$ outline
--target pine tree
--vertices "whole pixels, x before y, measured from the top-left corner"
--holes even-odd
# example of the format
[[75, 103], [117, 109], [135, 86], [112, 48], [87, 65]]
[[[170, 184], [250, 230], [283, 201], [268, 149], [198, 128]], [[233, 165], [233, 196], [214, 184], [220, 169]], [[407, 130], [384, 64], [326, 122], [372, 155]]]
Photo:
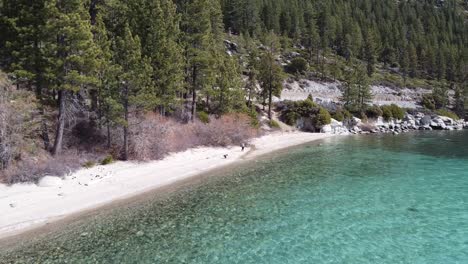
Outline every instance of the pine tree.
[[248, 99], [247, 101], [247, 105], [249, 108], [252, 107], [252, 100], [255, 94], [257, 89], [258, 79], [259, 72], [258, 71], [259, 66], [258, 59], [259, 53], [255, 42], [251, 39], [247, 37], [246, 43], [247, 49], [250, 51], [245, 71], [246, 70], [248, 78], [246, 86], [246, 91]]
[[343, 87], [343, 95], [341, 99], [346, 109], [353, 112], [364, 112], [367, 106], [372, 98], [372, 94], [370, 89], [370, 85], [366, 70], [358, 65], [353, 67], [353, 71], [348, 71], [345, 76], [345, 79]]
[[364, 55], [364, 59], [367, 65], [367, 74], [370, 78], [371, 77], [375, 71], [375, 67], [377, 55], [377, 50], [376, 46], [377, 46], [374, 34], [372, 31], [368, 31], [365, 36], [364, 47], [363, 46], [364, 52], [363, 50]]
[[357, 88], [357, 104], [358, 108], [361, 113], [364, 112], [369, 102], [371, 102], [372, 98], [372, 94], [370, 88], [370, 84], [368, 76], [368, 71], [366, 74], [366, 72], [363, 68], [358, 66], [355, 70], [355, 84]]
[[439, 47], [439, 49], [436, 60], [437, 62], [438, 67], [437, 68], [437, 78], [439, 81], [444, 78], [445, 78], [446, 68], [446, 63], [444, 51]]
[[410, 44], [408, 48], [408, 58], [409, 66], [408, 64], [409, 71], [409, 75], [411, 78], [415, 78], [417, 75], [418, 61], [418, 57], [416, 51], [416, 49], [413, 44]]
[[[136, 0], [127, 2], [127, 13], [132, 34], [136, 35], [140, 38], [142, 55], [150, 59], [153, 72], [151, 75], [154, 83], [154, 90], [148, 96], [147, 100], [151, 102], [156, 109], [163, 115], [175, 108], [179, 101], [177, 96], [183, 91], [183, 50], [179, 42], [180, 38], [180, 28], [179, 30], [180, 17], [176, 10], [176, 5], [170, 0]], [[116, 5], [115, 8], [124, 9]]]
[[227, 113], [232, 112], [243, 110], [245, 107], [244, 99], [245, 95], [241, 88], [242, 82], [240, 78], [240, 73], [238, 67], [239, 64], [235, 58], [231, 57], [224, 56], [224, 58], [220, 64], [218, 68], [218, 73], [216, 77], [216, 84], [212, 90], [214, 91], [212, 103], [215, 106], [212, 106], [212, 112], [220, 116]]
[[272, 117], [272, 100], [273, 96], [280, 97], [282, 88], [283, 76], [283, 71], [281, 67], [277, 64], [276, 59], [279, 44], [277, 38], [272, 32], [266, 36], [266, 42], [267, 49], [264, 53], [261, 58], [259, 73], [259, 78], [261, 85], [264, 104], [264, 106], [267, 98], [268, 100], [268, 116], [271, 121]]
[[215, 76], [216, 68], [219, 64], [220, 52], [222, 49], [221, 32], [223, 32], [222, 18], [221, 9], [218, 1], [214, 0], [195, 0], [186, 6], [186, 12], [183, 17], [182, 26], [184, 34], [184, 40], [186, 59], [186, 82], [188, 90], [192, 94], [191, 105], [191, 120], [194, 121], [196, 116], [197, 108], [198, 92], [202, 90], [206, 87], [212, 87], [215, 83]]
[[94, 40], [97, 52], [97, 63], [96, 72], [97, 82], [93, 90], [96, 92], [96, 105], [97, 117], [99, 121], [99, 126], [104, 125], [106, 126], [107, 136], [107, 147], [111, 148], [111, 128], [117, 125], [124, 125], [123, 119], [121, 118], [121, 114], [123, 111], [121, 104], [119, 104], [119, 88], [118, 77], [120, 73], [119, 68], [113, 61], [112, 45], [112, 41], [109, 39], [107, 30], [104, 23], [102, 14], [99, 13], [95, 15], [95, 20], [93, 28]]
[[123, 117], [123, 136], [124, 140], [123, 144], [122, 155], [122, 160], [128, 160], [129, 156], [129, 128], [130, 126], [129, 117], [131, 109], [142, 109], [150, 107], [153, 105], [151, 100], [146, 100], [153, 89], [151, 78], [152, 69], [148, 59], [142, 56], [140, 40], [138, 36], [133, 36], [127, 24], [124, 29], [124, 33], [122, 37], [117, 38], [114, 52], [115, 60], [119, 67], [118, 81], [119, 91], [119, 96]]
[[345, 108], [346, 109], [350, 111], [354, 111], [354, 104], [357, 99], [357, 92], [355, 88], [356, 88], [354, 84], [355, 82], [355, 76], [353, 71], [347, 71], [345, 74], [344, 81], [343, 79], [341, 90], [342, 88], [342, 96], [340, 100], [343, 104]]
[[227, 0], [223, 2], [224, 22], [226, 29], [231, 31], [235, 33], [240, 33], [245, 34], [250, 36], [254, 36], [259, 28], [259, 16], [258, 5], [257, 1], [247, 0]]
[[96, 48], [93, 41], [89, 13], [85, 10], [84, 3], [79, 0], [55, 0], [49, 3], [50, 13], [47, 23], [48, 31], [53, 33], [56, 38], [57, 42], [49, 47], [53, 51], [49, 54], [56, 54], [53, 72], [53, 80], [55, 84], [55, 89], [58, 90], [58, 107], [59, 111], [54, 145], [52, 152], [55, 156], [62, 151], [63, 134], [67, 120], [67, 111], [74, 94], [83, 89], [87, 86], [96, 82], [93, 74], [96, 66]]
[[38, 103], [38, 110], [41, 116], [41, 130], [40, 135], [43, 141], [45, 150], [49, 150], [50, 142], [48, 132], [48, 126], [45, 115], [45, 105], [47, 101], [45, 91], [48, 85], [48, 76], [51, 69], [51, 65], [48, 59], [45, 43], [49, 42], [53, 40], [52, 36], [46, 31], [46, 24], [48, 16], [47, 1], [43, 0], [33, 1], [23, 1], [7, 0], [3, 2], [2, 11], [2, 17], [0, 21], [3, 39], [1, 40], [0, 49], [6, 53], [1, 57], [5, 59], [6, 69], [10, 71], [14, 77], [18, 86], [26, 85], [29, 89], [34, 89]]
[[463, 118], [465, 114], [465, 94], [461, 86], [455, 86], [454, 89], [455, 92], [454, 97], [455, 101], [454, 110], [455, 112], [458, 116]]
[[310, 64], [311, 62], [312, 64], [314, 55], [315, 53], [316, 61], [317, 66], [319, 63], [320, 38], [316, 23], [311, 14], [310, 13], [310, 17], [308, 20], [306, 34], [304, 35], [304, 39], [303, 41], [304, 45], [308, 52], [308, 58]]

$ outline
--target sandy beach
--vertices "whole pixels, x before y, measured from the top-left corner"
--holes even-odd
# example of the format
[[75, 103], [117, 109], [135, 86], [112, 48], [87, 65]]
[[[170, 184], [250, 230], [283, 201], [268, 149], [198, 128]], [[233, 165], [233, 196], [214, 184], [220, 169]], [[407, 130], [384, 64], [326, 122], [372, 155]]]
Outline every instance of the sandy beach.
[[[0, 238], [6, 238], [47, 224], [73, 214], [98, 207], [178, 182], [239, 161], [253, 159], [257, 157], [274, 151], [301, 144], [334, 136], [330, 134], [317, 134], [297, 132], [284, 133], [277, 132], [252, 140], [250, 147], [242, 151], [239, 146], [227, 148], [197, 148], [170, 155], [163, 160], [143, 163], [125, 162], [118, 162], [105, 166], [98, 166], [88, 169], [83, 169], [67, 176], [50, 187], [40, 187], [35, 184], [19, 184], [11, 186], [0, 185], [0, 209], [2, 213], [0, 219]], [[229, 154], [227, 158], [223, 158], [225, 154]]]

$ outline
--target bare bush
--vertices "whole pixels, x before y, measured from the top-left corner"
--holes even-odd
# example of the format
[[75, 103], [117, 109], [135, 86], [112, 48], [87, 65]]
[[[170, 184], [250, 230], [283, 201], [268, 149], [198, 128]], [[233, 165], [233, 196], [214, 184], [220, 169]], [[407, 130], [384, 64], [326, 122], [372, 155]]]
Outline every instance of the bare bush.
[[27, 92], [14, 91], [7, 88], [5, 89], [0, 97], [0, 170], [6, 169], [16, 160], [21, 159], [22, 152], [31, 152], [34, 148], [34, 144], [30, 141], [29, 132], [35, 129], [36, 123], [33, 116], [34, 110], [34, 99], [33, 95]]
[[61, 177], [73, 172], [81, 168], [88, 162], [93, 162], [100, 159], [103, 155], [74, 151], [65, 151], [59, 156], [54, 157], [45, 152], [42, 155], [31, 158], [24, 159], [19, 163], [5, 170], [0, 173], [3, 182], [7, 184], [12, 184], [28, 182], [38, 182], [40, 178], [48, 175], [53, 176]]
[[160, 159], [169, 153], [183, 151], [190, 148], [201, 146], [218, 146], [239, 145], [246, 142], [251, 138], [257, 135], [258, 130], [251, 127], [249, 117], [245, 115], [235, 114], [225, 115], [218, 119], [213, 119], [210, 123], [206, 124], [199, 122], [184, 124], [159, 116], [151, 114], [145, 116], [131, 128], [132, 133], [130, 145], [130, 155], [133, 160], [151, 160]]
[[67, 131], [66, 135], [65, 143], [65, 147], [77, 150], [83, 152], [102, 152], [102, 150], [106, 148], [106, 139], [105, 132], [99, 128], [97, 123], [93, 120], [89, 120], [88, 118], [80, 118], [82, 119], [77, 119], [76, 124]]
[[[38, 131], [40, 131], [40, 121], [36, 117], [34, 96], [15, 91], [7, 98], [3, 96], [4, 100], [0, 101], [0, 157], [2, 161], [0, 168], [0, 182], [11, 184], [26, 182], [36, 182], [41, 178], [47, 175], [60, 177], [77, 170], [89, 163], [95, 163], [108, 154], [118, 157], [122, 144], [122, 127], [116, 127], [110, 130], [111, 148], [108, 150], [105, 134], [98, 125], [85, 118], [78, 118], [75, 126], [71, 126], [66, 130], [67, 136], [64, 152], [58, 156], [51, 156], [49, 152], [42, 148]], [[143, 116], [133, 116], [130, 125], [130, 159], [144, 161], [161, 159], [170, 153], [184, 151], [190, 148], [202, 146], [218, 146], [239, 145], [246, 142], [251, 138], [257, 135], [258, 130], [251, 127], [251, 120], [247, 115], [237, 114], [230, 114], [217, 119], [213, 119], [207, 124], [198, 121], [185, 123], [151, 113]], [[28, 101], [23, 98], [18, 101], [27, 103], [17, 104], [14, 99], [19, 96], [32, 98]]]
[[230, 114], [214, 120], [205, 126], [198, 124], [199, 137], [201, 141], [200, 145], [209, 146], [221, 146], [238, 145], [244, 142], [257, 135], [258, 131], [251, 127], [249, 117], [245, 115], [239, 114]]

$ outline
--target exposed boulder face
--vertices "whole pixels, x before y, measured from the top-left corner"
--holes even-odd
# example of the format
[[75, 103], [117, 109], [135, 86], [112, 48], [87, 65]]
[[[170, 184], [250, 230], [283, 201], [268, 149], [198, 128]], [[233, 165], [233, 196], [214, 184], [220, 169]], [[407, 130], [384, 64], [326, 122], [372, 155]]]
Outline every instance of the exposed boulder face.
[[339, 109], [340, 107], [340, 105], [333, 101], [329, 99], [327, 99], [315, 98], [314, 101], [315, 102], [319, 105], [327, 109], [328, 110], [333, 112]]
[[340, 122], [334, 119], [332, 119], [331, 122], [332, 132], [336, 134], [349, 134], [349, 131], [343, 123], [344, 122]]
[[333, 130], [331, 125], [326, 125], [322, 127], [320, 132], [323, 133], [333, 133]]
[[321, 130], [321, 133], [329, 133], [343, 135], [349, 134], [350, 132], [347, 127], [342, 123], [344, 122], [340, 122], [334, 119], [331, 119], [331, 123], [329, 125], [325, 125]]
[[[317, 99], [338, 103], [342, 95], [342, 83], [337, 81], [333, 82], [327, 82], [310, 79], [299, 79], [301, 80], [287, 79], [284, 84], [284, 89], [282, 93], [283, 100], [284, 99], [295, 101], [305, 99], [310, 95]], [[379, 85], [373, 85], [371, 88], [373, 96], [372, 104], [381, 105], [386, 105], [395, 104], [401, 107], [414, 109], [418, 107], [422, 98], [426, 94], [431, 93], [432, 90], [420, 88], [412, 89], [391, 87]], [[294, 56], [290, 54], [289, 57]]]
[[228, 54], [230, 55], [237, 54], [239, 52], [238, 48], [238, 44], [237, 44], [233, 42], [228, 40], [224, 40], [224, 44], [226, 48]]
[[301, 54], [297, 52], [290, 52], [284, 55], [285, 59], [290, 60], [294, 59], [295, 58], [301, 57]]
[[340, 134], [346, 134], [350, 133], [355, 134], [382, 133], [389, 133], [398, 134], [414, 130], [460, 130], [465, 128], [468, 129], [468, 123], [463, 120], [454, 120], [448, 117], [442, 116], [433, 116], [420, 113], [413, 115], [407, 113], [402, 120], [397, 120], [393, 119], [386, 122], [382, 117], [364, 123], [361, 119], [354, 117], [350, 120], [348, 120], [343, 123], [332, 119], [331, 125], [322, 131], [331, 131], [331, 133]]
[[428, 115], [424, 115], [423, 117], [419, 119], [419, 123], [420, 125], [425, 127], [430, 126], [432, 120], [430, 116]]
[[346, 127], [353, 127], [358, 126], [362, 124], [362, 120], [356, 117], [352, 117], [351, 119], [346, 120], [343, 122]]
[[450, 126], [455, 125], [455, 120], [451, 119], [453, 118], [442, 116], [438, 116], [439, 119], [442, 120], [445, 124]]

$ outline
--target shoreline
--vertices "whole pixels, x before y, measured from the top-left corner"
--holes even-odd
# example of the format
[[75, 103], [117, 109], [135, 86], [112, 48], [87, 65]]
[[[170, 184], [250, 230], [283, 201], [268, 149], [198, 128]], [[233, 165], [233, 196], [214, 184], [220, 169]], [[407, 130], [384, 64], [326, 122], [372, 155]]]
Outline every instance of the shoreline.
[[[216, 148], [208, 147], [197, 148], [178, 153], [171, 154], [162, 160], [141, 163], [131, 162], [118, 162], [105, 166], [98, 166], [88, 169], [82, 169], [67, 176], [55, 186], [49, 187], [40, 187], [34, 184], [18, 184], [11, 186], [0, 185], [0, 209], [5, 217], [0, 218], [0, 241], [36, 230], [74, 215], [95, 210], [160, 189], [177, 185], [196, 177], [243, 161], [248, 161], [279, 150], [337, 136], [333, 134], [323, 134], [299, 132], [275, 132], [261, 137], [252, 139], [251, 143], [243, 153], [239, 147]], [[224, 154], [228, 154], [228, 158], [224, 158]]]

